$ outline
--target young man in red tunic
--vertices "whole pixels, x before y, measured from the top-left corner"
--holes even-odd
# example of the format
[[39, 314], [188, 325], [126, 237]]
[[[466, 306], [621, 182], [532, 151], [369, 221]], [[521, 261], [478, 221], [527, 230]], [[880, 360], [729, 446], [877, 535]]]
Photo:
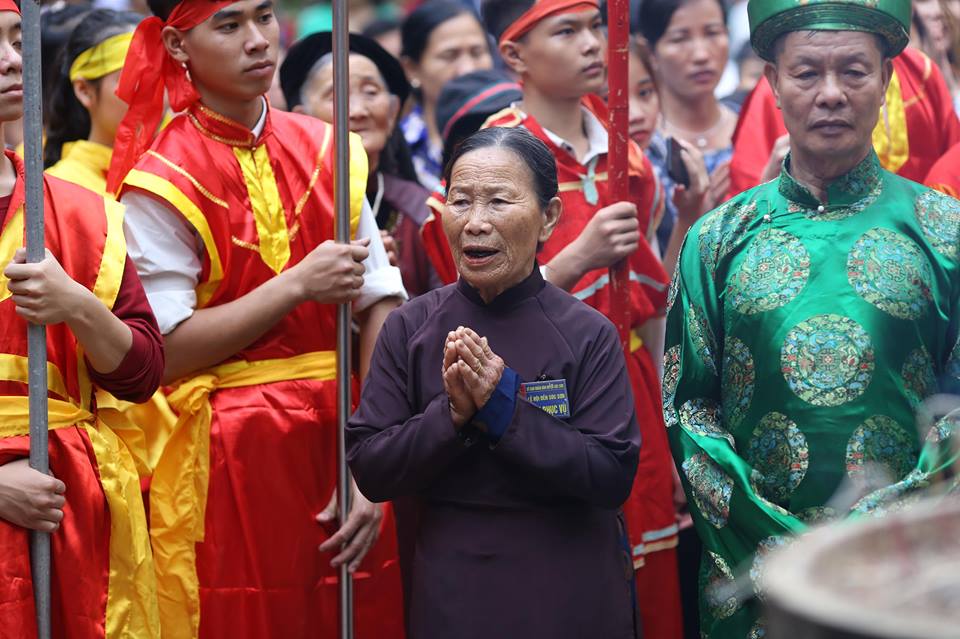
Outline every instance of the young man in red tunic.
[[[118, 134], [107, 188], [119, 190], [131, 252], [167, 342], [166, 380], [175, 387], [169, 398], [180, 418], [157, 464], [151, 487], [151, 533], [157, 568], [163, 638], [296, 638], [336, 636], [338, 622], [338, 567], [346, 562], [357, 580], [357, 637], [390, 639], [402, 633], [402, 608], [395, 536], [389, 526], [381, 534], [383, 511], [353, 489], [351, 517], [334, 533], [336, 458], [336, 303], [353, 302], [361, 328], [361, 373], [384, 317], [404, 294], [399, 272], [389, 265], [364, 196], [367, 163], [359, 138], [350, 136], [352, 230], [371, 237], [345, 246], [334, 243], [333, 186], [334, 151], [332, 126], [310, 117], [273, 111], [264, 98], [276, 69], [279, 33], [271, 1], [155, 0], [150, 3], [154, 14], [136, 30], [117, 93], [131, 105]], [[153, 139], [162, 114], [164, 87], [176, 117]]]
[[[136, 637], [159, 639], [156, 586], [136, 468], [128, 447], [99, 418], [94, 394], [100, 388], [128, 401], [146, 401], [158, 387], [164, 364], [161, 337], [133, 264], [127, 259], [120, 205], [73, 184], [48, 176], [43, 178], [46, 258], [38, 263], [25, 264], [24, 166], [22, 160], [9, 150], [0, 157], [0, 371], [0, 552], [0, 635], [28, 639], [37, 636], [29, 545], [29, 530], [52, 532], [52, 630], [55, 638], [98, 639]], [[29, 439], [28, 435], [27, 322], [46, 325], [49, 416], [50, 477], [28, 467]], [[0, 125], [23, 117], [20, 10], [11, 0], [0, 0]]]
[[[908, 48], [892, 60], [894, 69], [882, 112], [872, 138], [883, 168], [915, 181], [922, 182], [934, 163], [952, 146], [960, 142], [960, 122], [954, 110], [951, 95], [941, 73], [931, 59], [918, 50]], [[734, 136], [734, 152], [730, 167], [731, 181], [730, 197], [779, 176], [780, 165], [788, 147], [783, 119], [769, 84], [765, 79], [761, 80], [744, 104]]]
[[[664, 311], [668, 278], [649, 242], [663, 209], [662, 192], [649, 162], [635, 144], [630, 144], [630, 202], [612, 202], [607, 181], [608, 118], [604, 103], [596, 94], [603, 90], [606, 78], [605, 40], [597, 0], [489, 0], [483, 3], [483, 19], [497, 41], [505, 63], [521, 78], [523, 101], [488, 119], [486, 127], [524, 127], [549, 146], [556, 160], [563, 212], [556, 229], [538, 256], [546, 279], [609, 316], [612, 304], [608, 267], [625, 258], [630, 270], [629, 300], [632, 356], [627, 359], [643, 444], [633, 492], [624, 508], [637, 576], [637, 598], [645, 636], [667, 639], [681, 636], [680, 600], [675, 551], [678, 531], [672, 497], [673, 473], [662, 414], [657, 362], [662, 354], [656, 327]], [[443, 213], [442, 196], [431, 199], [435, 219], [423, 229], [425, 244], [440, 274], [449, 273], [449, 251], [438, 222]]]

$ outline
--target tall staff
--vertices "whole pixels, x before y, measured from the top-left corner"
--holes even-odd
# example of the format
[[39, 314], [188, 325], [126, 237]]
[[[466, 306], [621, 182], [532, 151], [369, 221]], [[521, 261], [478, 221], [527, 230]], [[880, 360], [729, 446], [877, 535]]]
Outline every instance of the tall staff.
[[[348, 11], [347, 0], [333, 0], [333, 30], [334, 114], [334, 140], [336, 152], [334, 202], [336, 221], [336, 242], [350, 243], [350, 208], [348, 103], [349, 85]], [[351, 341], [351, 304], [345, 303], [338, 307], [337, 338], [338, 428], [338, 506], [341, 525], [346, 522], [350, 511], [350, 486], [345, 449], [345, 428], [351, 409], [350, 345]], [[353, 639], [353, 589], [352, 577], [345, 561], [340, 567], [340, 639]]]
[[[629, 200], [628, 159], [628, 73], [629, 35], [629, 0], [608, 0], [607, 7], [608, 39], [608, 106], [610, 115], [608, 161], [608, 179], [611, 201], [617, 202]], [[627, 260], [624, 259], [609, 268], [611, 287], [611, 315], [625, 349], [629, 348], [630, 317], [628, 299], [629, 278]]]
[[[44, 234], [42, 141], [42, 125], [40, 7], [34, 0], [22, 0], [22, 23], [24, 108], [25, 218], [27, 262], [41, 262], [45, 257]], [[45, 326], [29, 323], [28, 328], [28, 355], [30, 466], [43, 473], [49, 473], [48, 443], [47, 360]], [[51, 562], [49, 533], [31, 530], [31, 566], [39, 639], [50, 639], [50, 586]]]

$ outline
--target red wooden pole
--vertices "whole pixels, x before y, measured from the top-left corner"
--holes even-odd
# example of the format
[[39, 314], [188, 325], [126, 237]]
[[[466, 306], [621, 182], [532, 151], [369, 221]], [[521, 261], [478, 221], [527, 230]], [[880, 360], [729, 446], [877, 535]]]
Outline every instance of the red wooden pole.
[[[629, 0], [608, 0], [607, 7], [608, 39], [608, 105], [610, 117], [609, 128], [608, 169], [608, 180], [612, 202], [629, 200], [628, 159], [628, 83], [629, 29]], [[624, 348], [629, 349], [630, 316], [629, 309], [629, 275], [626, 259], [609, 268], [611, 291], [611, 319], [617, 327]]]

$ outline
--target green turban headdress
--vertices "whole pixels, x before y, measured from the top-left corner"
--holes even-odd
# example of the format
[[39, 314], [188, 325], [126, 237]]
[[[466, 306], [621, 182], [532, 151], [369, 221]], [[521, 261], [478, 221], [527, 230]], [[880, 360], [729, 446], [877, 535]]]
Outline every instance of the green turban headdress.
[[773, 61], [774, 44], [781, 36], [794, 31], [856, 31], [874, 33], [880, 36], [886, 44], [886, 55], [892, 57], [899, 54], [908, 44], [912, 11], [911, 0], [749, 0], [748, 11], [751, 33], [751, 42], [758, 55], [765, 60]]

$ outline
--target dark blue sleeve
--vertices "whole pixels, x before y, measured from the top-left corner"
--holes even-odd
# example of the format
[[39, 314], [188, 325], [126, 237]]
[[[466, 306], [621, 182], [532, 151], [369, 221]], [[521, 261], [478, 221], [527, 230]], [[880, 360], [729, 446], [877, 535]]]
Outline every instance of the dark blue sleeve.
[[513, 369], [506, 367], [503, 372], [499, 382], [485, 405], [477, 412], [472, 421], [476, 426], [485, 432], [492, 443], [497, 443], [506, 431], [512, 420], [515, 408], [517, 394], [521, 383], [518, 375]]

